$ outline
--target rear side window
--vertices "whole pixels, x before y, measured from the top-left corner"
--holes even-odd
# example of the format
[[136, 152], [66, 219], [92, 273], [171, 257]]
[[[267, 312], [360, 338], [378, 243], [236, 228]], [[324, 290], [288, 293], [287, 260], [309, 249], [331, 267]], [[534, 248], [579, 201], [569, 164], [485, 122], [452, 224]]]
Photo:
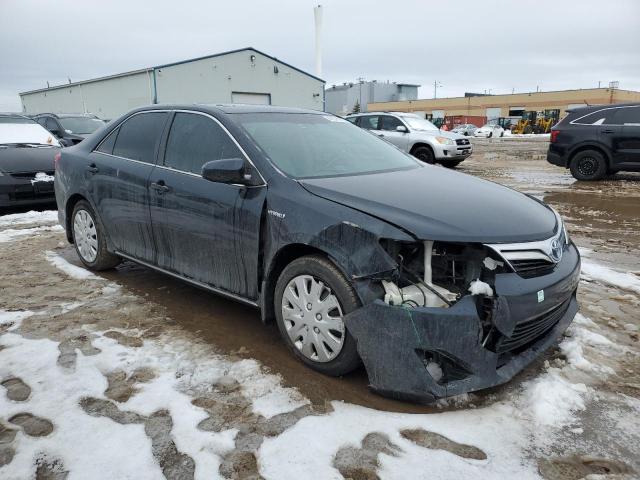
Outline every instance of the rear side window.
[[124, 122], [120, 127], [113, 148], [113, 155], [122, 157], [147, 163], [154, 163], [155, 157], [155, 152], [167, 114], [166, 112], [153, 112], [134, 115]]
[[171, 128], [167, 142], [164, 164], [168, 167], [182, 171], [200, 174], [205, 163], [215, 160], [234, 158], [243, 158], [242, 154], [228, 134], [211, 118], [199, 114], [181, 113], [176, 113]]
[[625, 125], [640, 126], [640, 107], [623, 107], [615, 110], [615, 113], [613, 117], [613, 123], [617, 125]]
[[360, 121], [359, 126], [365, 129], [372, 130], [370, 129], [376, 130], [378, 129], [378, 125], [379, 117], [377, 116], [362, 116], [364, 117], [360, 117]]
[[119, 127], [110, 133], [101, 143], [96, 150], [103, 153], [112, 154], [115, 143], [119, 129]]
[[606, 109], [598, 111], [585, 115], [579, 117], [571, 122], [575, 124], [590, 125], [594, 125], [613, 124], [613, 119], [614, 109]]

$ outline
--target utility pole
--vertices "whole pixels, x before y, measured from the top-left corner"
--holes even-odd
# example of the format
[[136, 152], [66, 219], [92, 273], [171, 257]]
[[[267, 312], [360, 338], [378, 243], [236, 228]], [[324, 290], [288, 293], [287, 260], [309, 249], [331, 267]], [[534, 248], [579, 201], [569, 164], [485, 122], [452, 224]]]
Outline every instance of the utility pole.
[[359, 84], [359, 98], [360, 110], [363, 111], [362, 108], [362, 86], [365, 80], [364, 77], [359, 77], [355, 80], [357, 80]]
[[436, 80], [435, 82], [434, 80], [434, 99], [438, 98], [437, 97], [437, 88], [442, 87], [443, 87], [443, 84], [440, 82]]

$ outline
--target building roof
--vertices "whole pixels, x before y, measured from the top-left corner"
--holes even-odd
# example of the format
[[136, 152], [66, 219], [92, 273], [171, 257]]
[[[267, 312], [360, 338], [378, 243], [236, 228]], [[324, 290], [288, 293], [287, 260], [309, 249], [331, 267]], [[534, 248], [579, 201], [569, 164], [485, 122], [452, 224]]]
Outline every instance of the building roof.
[[326, 83], [324, 80], [296, 67], [252, 47], [244, 48], [198, 57], [176, 62], [134, 70], [116, 74], [59, 85], [22, 92], [18, 95], [24, 95], [71, 87], [84, 84], [133, 75], [135, 74], [151, 72], [160, 69], [197, 61], [218, 57], [245, 51], [252, 51], [268, 58], [292, 69], [298, 72], [321, 82]]

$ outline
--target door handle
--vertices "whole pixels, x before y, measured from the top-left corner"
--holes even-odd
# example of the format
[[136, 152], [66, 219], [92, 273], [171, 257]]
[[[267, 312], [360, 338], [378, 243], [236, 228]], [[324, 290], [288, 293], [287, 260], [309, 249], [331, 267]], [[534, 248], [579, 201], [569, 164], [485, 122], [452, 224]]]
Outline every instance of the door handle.
[[152, 189], [156, 191], [156, 193], [161, 194], [165, 193], [169, 191], [170, 191], [170, 187], [169, 187], [165, 184], [163, 180], [159, 180], [161, 181], [151, 183], [150, 186]]
[[99, 168], [93, 163], [88, 166], [87, 167], [87, 171], [92, 174], [94, 174], [98, 172], [99, 170]]
[[380, 137], [384, 137], [386, 135], [382, 134], [376, 134]]
[[603, 132], [601, 133], [612, 134], [610, 133], [615, 133], [615, 131], [611, 129], [606, 129], [601, 131]]

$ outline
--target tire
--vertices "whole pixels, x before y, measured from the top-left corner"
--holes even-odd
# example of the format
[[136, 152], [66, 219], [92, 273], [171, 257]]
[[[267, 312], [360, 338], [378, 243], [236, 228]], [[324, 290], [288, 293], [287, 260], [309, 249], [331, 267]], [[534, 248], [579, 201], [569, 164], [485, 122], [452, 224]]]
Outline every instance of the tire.
[[504, 131], [502, 131], [500, 135], [500, 137], [504, 137]]
[[421, 161], [425, 163], [432, 164], [436, 161], [432, 150], [428, 147], [424, 146], [420, 146], [413, 150], [412, 155]]
[[490, 132], [487, 136], [487, 138], [491, 138], [493, 136], [493, 132]]
[[[360, 307], [360, 302], [353, 288], [336, 266], [323, 256], [313, 255], [299, 258], [290, 263], [282, 272], [275, 287], [274, 306], [279, 331], [285, 343], [295, 356], [307, 366], [326, 375], [335, 376], [345, 375], [359, 367], [361, 363], [357, 350], [355, 341], [338, 318]], [[329, 305], [337, 303], [337, 307], [324, 310], [321, 303], [314, 300], [312, 286], [322, 285], [318, 298], [323, 303], [329, 301]], [[329, 325], [341, 326], [341, 330], [331, 329]], [[339, 348], [335, 348], [336, 340], [343, 342]], [[295, 338], [299, 331], [301, 336]], [[305, 312], [308, 318], [303, 319]], [[305, 305], [305, 300], [311, 300]], [[300, 308], [296, 307], [297, 302]]]
[[75, 248], [79, 258], [84, 265], [91, 270], [98, 271], [114, 268], [122, 261], [119, 257], [107, 251], [106, 247], [107, 243], [101, 224], [96, 220], [96, 215], [91, 206], [86, 200], [80, 200], [74, 207], [70, 223]]
[[571, 160], [570, 165], [570, 169], [572, 176], [578, 180], [587, 181], [594, 181], [603, 178], [607, 172], [607, 163], [604, 157], [600, 152], [593, 150], [586, 150], [577, 153]]

